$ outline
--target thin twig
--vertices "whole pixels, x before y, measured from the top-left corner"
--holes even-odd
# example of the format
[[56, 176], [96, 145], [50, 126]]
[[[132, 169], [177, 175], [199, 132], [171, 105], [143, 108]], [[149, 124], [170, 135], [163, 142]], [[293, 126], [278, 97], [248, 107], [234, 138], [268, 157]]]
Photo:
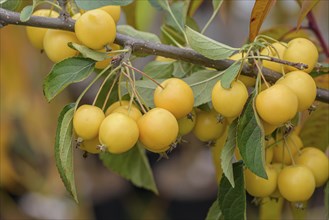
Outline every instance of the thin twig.
[[129, 68], [141, 74], [152, 81], [153, 82], [157, 85], [163, 89], [165, 88], [159, 83], [151, 77], [147, 75], [147, 74], [140, 70], [132, 66], [131, 66], [128, 64], [124, 62], [123, 61], [123, 65], [124, 65]]

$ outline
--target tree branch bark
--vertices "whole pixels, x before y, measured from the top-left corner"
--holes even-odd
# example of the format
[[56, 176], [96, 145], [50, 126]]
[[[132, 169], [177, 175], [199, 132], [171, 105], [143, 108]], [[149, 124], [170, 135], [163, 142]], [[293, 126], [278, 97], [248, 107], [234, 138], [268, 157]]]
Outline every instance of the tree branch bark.
[[[134, 38], [118, 33], [114, 42], [123, 46], [130, 45], [133, 53], [140, 53], [153, 55], [157, 55], [183, 61], [217, 69], [218, 70], [224, 70], [235, 62], [231, 60], [215, 60], [209, 59], [189, 48], [180, 48], [168, 45], [150, 42]], [[0, 8], [0, 25], [3, 26], [10, 24], [19, 25], [40, 27], [73, 31], [75, 22], [73, 19], [69, 18], [65, 21], [59, 18], [55, 18], [32, 16], [28, 21], [24, 22], [20, 21], [19, 13]], [[271, 70], [263, 68], [262, 72], [268, 82], [275, 83], [281, 76], [281, 74]], [[329, 103], [329, 91], [327, 90], [317, 88], [317, 100], [322, 102]], [[257, 72], [257, 68], [248, 65], [244, 65], [241, 74], [248, 76], [255, 77]]]

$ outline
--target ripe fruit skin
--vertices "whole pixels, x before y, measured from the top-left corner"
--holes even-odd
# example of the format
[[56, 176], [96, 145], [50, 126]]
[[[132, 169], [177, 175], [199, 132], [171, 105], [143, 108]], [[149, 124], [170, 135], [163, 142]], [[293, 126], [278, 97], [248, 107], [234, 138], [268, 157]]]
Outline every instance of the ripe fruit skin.
[[48, 57], [52, 62], [57, 63], [67, 58], [72, 57], [78, 54], [78, 52], [67, 45], [69, 42], [80, 43], [73, 32], [64, 31], [60, 30], [48, 29], [44, 37], [44, 43], [43, 41], [44, 50]]
[[124, 106], [129, 105], [130, 101], [124, 100], [120, 100], [122, 101], [117, 101], [111, 104], [107, 109], [105, 113], [106, 117], [107, 116], [112, 113], [115, 109], [121, 106]]
[[138, 139], [139, 135], [139, 130], [137, 124], [133, 119], [126, 115], [121, 113], [112, 113], [103, 120], [99, 129], [99, 140], [102, 145], [106, 146], [109, 152], [115, 154], [119, 154], [127, 151], [131, 149], [136, 143]]
[[[26, 31], [28, 38], [30, 42], [35, 48], [39, 49], [43, 49], [43, 45], [44, 37], [48, 29], [47, 28], [31, 27], [26, 27]], [[52, 11], [48, 9], [41, 9], [36, 11], [32, 14], [35, 16], [39, 16], [48, 17], [48, 16], [54, 18], [58, 17], [59, 15], [56, 11]]]
[[200, 110], [201, 111], [197, 111], [196, 123], [193, 130], [193, 133], [199, 140], [204, 142], [216, 140], [222, 136], [225, 130], [226, 126], [226, 120], [222, 122], [222, 123], [218, 121], [218, 114], [217, 112], [213, 110], [209, 112], [204, 111]]
[[270, 137], [269, 140], [265, 141], [265, 160], [267, 164], [270, 164], [272, 162], [274, 154], [274, 147], [273, 145], [275, 142], [274, 138]]
[[299, 71], [293, 71], [288, 73], [283, 77], [279, 79], [276, 83], [285, 85], [291, 89], [294, 92], [298, 99], [298, 111], [303, 111], [309, 108], [315, 100], [316, 96], [316, 84], [312, 77], [308, 74], [305, 72], [301, 71], [297, 70]]
[[170, 78], [161, 83], [163, 89], [159, 86], [155, 89], [154, 94], [154, 102], [155, 106], [166, 109], [172, 113], [177, 119], [179, 119], [185, 116], [192, 111], [194, 103], [194, 97], [193, 92], [190, 86], [182, 80], [177, 78]]
[[[99, 69], [103, 69], [107, 67], [111, 63], [113, 56], [116, 56], [112, 54], [108, 56], [110, 56], [110, 58], [106, 59], [105, 60], [96, 62], [95, 67], [95, 68]], [[113, 51], [118, 50], [120, 49], [120, 45], [116, 44], [110, 44], [110, 46], [112, 50]], [[106, 49], [104, 48], [100, 50], [98, 51], [100, 52], [106, 52]]]
[[[265, 48], [261, 51], [261, 55], [264, 55], [280, 59], [282, 59], [286, 48], [285, 46], [278, 42], [276, 42], [272, 44], [272, 45]], [[277, 72], [282, 73], [283, 67], [283, 65], [279, 63], [263, 60], [263, 67], [270, 69]]]
[[316, 186], [316, 187], [320, 187], [321, 186], [328, 180], [329, 172], [329, 164], [327, 156], [320, 150], [316, 148], [312, 147], [307, 147], [303, 149], [302, 150], [300, 155], [296, 155], [295, 160], [296, 164], [301, 165], [303, 165], [309, 168], [312, 172], [315, 178]]
[[[281, 163], [273, 163], [272, 162], [271, 167], [274, 168], [277, 174], [278, 177], [280, 173], [283, 168], [283, 164]], [[279, 190], [278, 187], [277, 187], [275, 191], [269, 196], [272, 198], [279, 198], [283, 196], [281, 195]]]
[[184, 117], [178, 120], [177, 120], [179, 128], [179, 135], [182, 136], [183, 136], [191, 132], [193, 129], [196, 123], [196, 113], [194, 109], [193, 109], [190, 115]]
[[98, 9], [100, 9], [106, 11], [113, 19], [116, 22], [114, 23], [118, 23], [118, 22], [120, 18], [121, 8], [120, 6], [112, 5], [108, 5], [110, 6], [105, 6]]
[[178, 124], [176, 119], [172, 113], [165, 109], [159, 108], [154, 108], [149, 111], [140, 118], [137, 122], [139, 128], [140, 134], [140, 138], [139, 136], [140, 141], [144, 144], [147, 149], [153, 152], [160, 152], [158, 151], [169, 148], [169, 145], [175, 141], [178, 134]]
[[278, 128], [278, 126], [276, 125], [272, 125], [264, 121], [261, 122], [264, 130], [265, 136], [271, 134], [274, 130]]
[[80, 16], [77, 20], [75, 24], [75, 32], [77, 37], [83, 44], [92, 49], [98, 50], [103, 48], [105, 45], [113, 43], [116, 35], [116, 27], [115, 23], [113, 19], [109, 14], [104, 11], [99, 9], [98, 9], [88, 11]]
[[[282, 162], [287, 165], [290, 165], [292, 162], [291, 158], [289, 154], [290, 151], [292, 157], [294, 157], [298, 151], [300, 149], [304, 146], [303, 145], [302, 141], [299, 136], [294, 133], [292, 133], [288, 136], [287, 136], [285, 140], [281, 140], [282, 136], [276, 139], [280, 141], [280, 142], [273, 146], [273, 161], [275, 162], [282, 163]], [[288, 147], [289, 148], [289, 151], [288, 151]]]
[[256, 175], [248, 169], [245, 169], [244, 173], [245, 175], [245, 185], [247, 192], [251, 195], [255, 197], [265, 197], [271, 195], [275, 190], [277, 186], [277, 173], [274, 168], [270, 167], [272, 166], [267, 165], [266, 167], [265, 165], [265, 169], [268, 179], [265, 179]]
[[[318, 59], [318, 51], [315, 45], [309, 40], [305, 38], [296, 38], [288, 42], [288, 47], [284, 53], [283, 60], [287, 60], [287, 61], [299, 63], [303, 63], [308, 65], [308, 68], [303, 70], [305, 72], [310, 73], [316, 64]], [[298, 70], [294, 67], [288, 66], [284, 66], [287, 71], [291, 71]]]
[[298, 104], [298, 100], [296, 96], [287, 86], [279, 84], [275, 84], [269, 88], [259, 93], [256, 98], [256, 109], [260, 117], [266, 122], [272, 125], [280, 125], [290, 120], [294, 117], [297, 112]]
[[312, 195], [315, 189], [315, 182], [314, 177], [310, 169], [304, 166], [298, 165], [293, 166], [288, 166], [282, 169], [278, 177], [278, 187], [281, 195], [286, 199], [291, 202], [300, 202], [307, 201]]
[[[256, 79], [252, 77], [241, 75], [239, 75], [238, 80], [239, 80], [247, 87], [251, 87], [255, 85], [256, 81]], [[233, 55], [228, 59], [234, 60], [238, 60], [242, 58], [242, 53], [238, 53]]]
[[98, 137], [95, 138], [91, 140], [84, 140], [84, 141], [80, 143], [80, 149], [89, 152], [87, 153], [97, 154], [101, 152], [101, 150], [97, 148], [98, 144], [99, 146], [100, 144]]
[[128, 116], [134, 120], [137, 121], [141, 116], [142, 118], [142, 114], [138, 108], [134, 106], [134, 105], [129, 108], [129, 105], [123, 105], [125, 106], [120, 106], [115, 109], [114, 109], [112, 113], [115, 113], [116, 112], [124, 114]]
[[90, 140], [91, 140], [97, 137], [99, 130], [99, 128], [101, 124], [105, 117], [103, 111], [99, 108], [95, 106], [89, 105], [81, 105], [74, 114], [73, 121], [73, 126], [77, 136], [83, 139], [83, 141]]
[[218, 81], [213, 88], [212, 93], [212, 102], [213, 106], [218, 113], [225, 117], [237, 117], [241, 113], [246, 102], [248, 98], [248, 92], [246, 87], [241, 81], [237, 80], [238, 81], [233, 81], [231, 85], [231, 88], [227, 89], [223, 88], [221, 84], [221, 81]]

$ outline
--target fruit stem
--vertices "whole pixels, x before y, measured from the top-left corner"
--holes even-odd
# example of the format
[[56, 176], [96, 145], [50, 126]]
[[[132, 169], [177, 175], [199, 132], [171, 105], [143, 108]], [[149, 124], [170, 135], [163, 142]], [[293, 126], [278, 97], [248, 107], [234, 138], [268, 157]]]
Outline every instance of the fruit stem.
[[109, 66], [102, 70], [93, 80], [84, 90], [80, 95], [76, 101], [74, 112], [75, 112], [82, 98], [85, 94], [96, 81], [110, 68], [110, 64]]
[[129, 70], [127, 74], [126, 72], [122, 72], [127, 78], [128, 79], [131, 86], [133, 95], [136, 97], [137, 101], [141, 108], [144, 114], [147, 112], [146, 109], [145, 109], [143, 104], [138, 95], [138, 93], [135, 88], [135, 85], [130, 76], [128, 73], [129, 73]]
[[[291, 152], [286, 140], [286, 137], [284, 137], [284, 142], [283, 147], [286, 147], [288, 152], [289, 156], [291, 159], [293, 166], [295, 166], [296, 165], [292, 154], [291, 153]], [[283, 149], [283, 154], [284, 154], [284, 150]], [[284, 155], [283, 156], [284, 159]]]
[[102, 89], [107, 81], [112, 75], [116, 70], [118, 67], [116, 68], [110, 72], [108, 76], [105, 78], [100, 87], [93, 101], [92, 105], [95, 105], [96, 102]]
[[123, 61], [123, 65], [124, 65], [129, 68], [135, 71], [136, 71], [144, 76], [149, 79], [157, 85], [163, 89], [165, 88], [159, 83], [151, 77], [147, 75], [147, 74], [140, 70], [139, 70], [136, 68], [132, 66], [131, 66], [128, 64], [124, 62]]
[[[107, 103], [111, 93], [118, 79], [118, 77], [117, 75], [113, 82], [109, 91], [108, 92], [102, 107], [103, 113], [105, 111], [106, 103]], [[118, 86], [120, 86], [119, 84]]]

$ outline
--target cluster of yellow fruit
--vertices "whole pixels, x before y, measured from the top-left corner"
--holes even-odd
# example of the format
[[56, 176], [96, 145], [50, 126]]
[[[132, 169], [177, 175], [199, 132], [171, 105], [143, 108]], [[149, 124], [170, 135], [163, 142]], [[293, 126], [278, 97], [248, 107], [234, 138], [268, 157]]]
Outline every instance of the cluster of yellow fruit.
[[[75, 32], [35, 27], [26, 27], [27, 36], [32, 45], [38, 49], [44, 50], [49, 59], [55, 63], [57, 63], [67, 58], [78, 55], [78, 52], [68, 46], [68, 42], [82, 44], [92, 49], [101, 51], [102, 52], [106, 52], [106, 48], [110, 48], [115, 51], [121, 47], [113, 43], [116, 35], [116, 24], [120, 18], [121, 6], [105, 6], [98, 9], [87, 11], [82, 14], [78, 13], [71, 17], [76, 20], [75, 27]], [[35, 16], [39, 16], [56, 18], [60, 16], [56, 11], [48, 9], [39, 9], [32, 14]], [[102, 69], [109, 65], [111, 58], [96, 63], [96, 68]]]
[[[245, 169], [245, 186], [248, 193], [253, 196], [258, 197], [268, 197], [277, 198], [282, 197], [291, 202], [303, 202], [308, 200], [312, 195], [316, 187], [319, 187], [323, 185], [327, 182], [329, 173], [329, 161], [326, 155], [320, 149], [313, 147], [303, 147], [303, 143], [297, 134], [293, 132], [286, 137], [279, 133], [274, 141], [272, 137], [266, 144], [266, 152], [265, 156], [266, 160], [266, 165], [265, 169], [267, 174], [268, 179], [264, 179], [256, 175], [248, 169]], [[237, 159], [241, 159], [239, 152], [235, 152]]]
[[[279, 63], [271, 62], [267, 60], [263, 60], [263, 66], [272, 70], [282, 73], [284, 70], [289, 72], [284, 75], [273, 85], [268, 88], [262, 87], [262, 91], [256, 96], [256, 108], [257, 112], [262, 119], [265, 135], [272, 133], [276, 128], [281, 126], [285, 123], [294, 118], [297, 112], [303, 111], [309, 108], [315, 100], [316, 94], [316, 85], [314, 79], [307, 73], [311, 72], [317, 62], [318, 56], [318, 52], [316, 46], [310, 41], [304, 38], [298, 38], [291, 40], [288, 44], [282, 43], [275, 43], [263, 49], [260, 54], [271, 57], [278, 58], [291, 62], [308, 64], [308, 68], [302, 71], [290, 66], [285, 66]], [[212, 102], [215, 110], [223, 116], [231, 120], [239, 116], [243, 109], [248, 97], [247, 86], [255, 86], [255, 79], [247, 76], [239, 76], [237, 80], [233, 82], [230, 89], [224, 89], [219, 81], [214, 87], [212, 93]], [[241, 52], [232, 56], [230, 59], [237, 60], [243, 58]]]
[[182, 80], [174, 78], [170, 78], [161, 83], [154, 92], [154, 99], [155, 107], [142, 115], [138, 107], [128, 101], [119, 101], [114, 103], [107, 109], [105, 113], [99, 108], [95, 106], [87, 105], [80, 106], [74, 114], [73, 123], [74, 130], [76, 134], [80, 148], [91, 153], [99, 153], [100, 149], [107, 150], [112, 153], [122, 153], [127, 151], [133, 147], [139, 139], [147, 150], [157, 153], [164, 152], [168, 150], [176, 140], [179, 133], [179, 121], [187, 116], [193, 110], [194, 98], [192, 89]]

